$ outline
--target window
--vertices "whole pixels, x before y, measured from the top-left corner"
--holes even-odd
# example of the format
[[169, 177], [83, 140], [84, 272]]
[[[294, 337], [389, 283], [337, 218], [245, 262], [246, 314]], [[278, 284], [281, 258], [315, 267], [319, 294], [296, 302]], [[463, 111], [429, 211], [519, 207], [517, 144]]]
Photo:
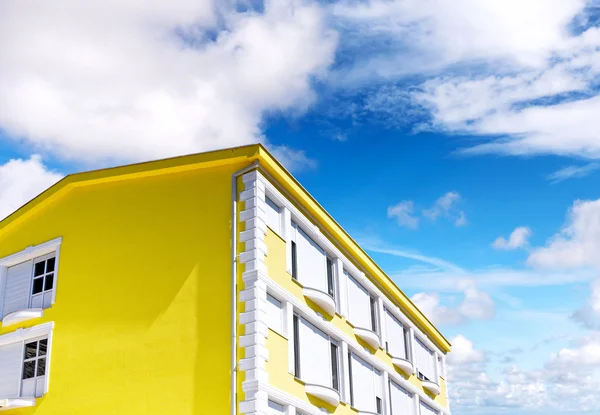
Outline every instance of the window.
[[378, 323], [377, 314], [378, 316], [377, 307], [377, 301], [375, 297], [370, 297], [371, 327], [372, 331], [377, 333], [378, 331]]
[[283, 312], [282, 303], [278, 300], [269, 294], [267, 294], [267, 309], [266, 318], [267, 326], [272, 330], [284, 336], [283, 329]]
[[44, 258], [34, 259], [32, 289], [31, 294], [31, 300], [30, 304], [32, 308], [46, 308], [50, 307], [52, 300], [52, 291], [54, 287], [54, 280], [55, 266], [56, 260], [54, 255]]
[[[55, 240], [49, 248], [45, 244], [32, 248], [34, 254], [22, 252], [0, 260], [0, 268], [4, 268], [3, 275], [0, 279], [0, 284], [4, 289], [4, 296], [0, 300], [0, 317], [5, 325], [23, 321], [18, 312], [33, 309], [42, 309], [49, 308], [53, 303], [56, 278], [57, 258], [57, 243]], [[35, 253], [52, 251], [44, 255], [34, 255]], [[32, 318], [30, 313], [28, 318]], [[4, 318], [10, 315], [8, 319]]]
[[386, 309], [385, 312], [386, 344], [386, 351], [392, 356], [397, 358], [408, 359], [409, 355], [407, 347], [408, 347], [406, 340], [406, 331], [404, 327], [400, 322], [390, 311]]
[[416, 361], [419, 377], [422, 380], [426, 380], [438, 383], [437, 379], [435, 378], [436, 362], [434, 352], [429, 349], [421, 340], [415, 337]]
[[426, 404], [422, 402], [420, 404], [420, 415], [438, 415], [438, 413], [437, 411]]
[[334, 275], [333, 260], [329, 257], [327, 257], [327, 277], [328, 289], [328, 293], [331, 297], [335, 298], [335, 292]]
[[295, 375], [305, 383], [329, 387], [334, 389], [339, 390], [339, 377], [338, 348], [337, 343], [324, 333], [304, 319], [294, 314], [294, 328], [295, 334], [294, 345], [295, 367]]
[[299, 281], [305, 287], [314, 289], [327, 294], [329, 290], [328, 284], [327, 269], [327, 257], [325, 251], [305, 232], [296, 224], [292, 222], [292, 271], [293, 277]]
[[391, 411], [391, 415], [414, 415], [413, 395], [403, 388], [398, 385], [394, 382], [390, 381], [389, 384], [390, 401]]
[[265, 198], [266, 204], [265, 212], [266, 216], [266, 225], [273, 230], [276, 234], [281, 234], [281, 208], [274, 202], [268, 197]]
[[338, 351], [338, 347], [336, 343], [331, 343], [331, 356], [332, 378], [332, 388], [339, 391], [339, 366], [338, 362], [339, 360]]
[[349, 321], [356, 327], [371, 330], [373, 326], [373, 319], [370, 293], [348, 273], [344, 271], [344, 275], [348, 278], [347, 290], [348, 288], [348, 306], [349, 304], [348, 317]]
[[351, 352], [349, 352], [350, 393], [351, 402], [351, 406], [360, 411], [375, 413], [380, 413], [382, 405], [383, 393], [382, 377], [380, 372], [372, 366]]
[[292, 277], [293, 279], [298, 280], [298, 273], [297, 250], [297, 246], [295, 241], [291, 241], [291, 249], [292, 253], [291, 257], [292, 263]]
[[285, 410], [284, 406], [280, 404], [270, 400], [268, 402], [268, 414], [284, 414]]
[[46, 393], [48, 370], [48, 361], [50, 353], [49, 345], [50, 345], [49, 335], [52, 325], [47, 323], [42, 325], [24, 329], [19, 333], [15, 332], [0, 336], [0, 396], [7, 399], [28, 398], [40, 397]]

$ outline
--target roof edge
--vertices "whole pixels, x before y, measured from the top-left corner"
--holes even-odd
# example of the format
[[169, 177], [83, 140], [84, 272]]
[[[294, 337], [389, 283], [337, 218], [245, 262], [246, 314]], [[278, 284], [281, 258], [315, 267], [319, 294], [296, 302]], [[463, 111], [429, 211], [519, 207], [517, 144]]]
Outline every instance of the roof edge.
[[361, 247], [309, 193], [278, 160], [274, 158], [264, 146], [260, 145], [258, 159], [264, 169], [292, 196], [326, 229], [346, 251], [350, 253], [353, 257], [387, 292], [391, 294], [399, 304], [403, 311], [407, 312], [414, 322], [426, 332], [434, 343], [440, 347], [444, 352], [450, 352], [451, 344], [444, 336], [410, 299]]

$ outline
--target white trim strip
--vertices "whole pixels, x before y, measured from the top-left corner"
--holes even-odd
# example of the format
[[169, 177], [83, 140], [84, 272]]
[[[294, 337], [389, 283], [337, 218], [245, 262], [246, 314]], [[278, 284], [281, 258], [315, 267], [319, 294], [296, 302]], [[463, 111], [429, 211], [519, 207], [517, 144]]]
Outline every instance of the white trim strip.
[[21, 251], [0, 259], [0, 266], [7, 267], [15, 265], [56, 251], [56, 250], [62, 242], [62, 236], [52, 240], [35, 246], [30, 246]]

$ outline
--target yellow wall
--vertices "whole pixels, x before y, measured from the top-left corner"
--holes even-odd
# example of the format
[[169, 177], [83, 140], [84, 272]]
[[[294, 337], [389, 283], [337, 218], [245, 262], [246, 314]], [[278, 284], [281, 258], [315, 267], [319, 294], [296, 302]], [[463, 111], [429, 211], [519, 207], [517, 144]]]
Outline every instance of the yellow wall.
[[42, 318], [0, 330], [0, 334], [50, 321], [55, 321], [51, 360], [49, 393], [37, 402], [37, 407], [6, 412], [14, 415], [31, 414], [104, 414], [227, 414], [230, 408], [231, 246], [231, 175], [244, 165], [233, 165], [74, 188], [50, 205], [0, 236], [0, 257], [60, 236], [63, 240], [60, 255], [56, 303]]
[[[291, 293], [299, 300], [322, 314], [327, 320], [364, 347], [369, 346], [354, 335], [353, 327], [346, 319], [337, 314], [332, 317], [325, 312], [320, 310], [315, 304], [308, 302], [302, 294], [302, 288], [291, 276], [286, 270], [286, 242], [269, 228], [265, 239], [268, 253], [265, 259], [268, 274], [271, 279]], [[270, 384], [306, 401], [313, 400], [304, 393], [304, 389], [298, 381], [287, 371], [287, 340], [276, 333], [269, 331], [268, 347], [270, 360], [267, 366]], [[445, 380], [440, 377], [440, 385], [442, 389], [440, 395], [434, 396], [422, 388], [422, 382], [414, 375], [408, 375], [393, 366], [391, 356], [382, 349], [378, 349], [373, 355], [397, 373], [402, 376], [442, 406], [448, 407], [445, 390]], [[341, 404], [335, 413], [346, 414], [350, 409]], [[321, 402], [319, 406], [327, 406]]]

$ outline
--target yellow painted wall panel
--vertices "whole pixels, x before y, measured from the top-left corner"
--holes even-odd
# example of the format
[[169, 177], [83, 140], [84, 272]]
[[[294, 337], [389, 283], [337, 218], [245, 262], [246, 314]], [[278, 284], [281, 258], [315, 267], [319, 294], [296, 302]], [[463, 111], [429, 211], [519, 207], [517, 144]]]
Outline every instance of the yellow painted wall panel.
[[49, 393], [32, 408], [8, 411], [13, 415], [120, 414], [136, 415], [145, 414], [227, 414], [230, 408], [231, 310], [231, 175], [244, 166], [240, 164], [74, 188], [67, 194], [0, 237], [0, 258], [57, 237], [63, 236], [58, 272], [56, 304], [39, 319], [0, 329], [0, 335], [51, 320], [55, 322], [51, 360]]

